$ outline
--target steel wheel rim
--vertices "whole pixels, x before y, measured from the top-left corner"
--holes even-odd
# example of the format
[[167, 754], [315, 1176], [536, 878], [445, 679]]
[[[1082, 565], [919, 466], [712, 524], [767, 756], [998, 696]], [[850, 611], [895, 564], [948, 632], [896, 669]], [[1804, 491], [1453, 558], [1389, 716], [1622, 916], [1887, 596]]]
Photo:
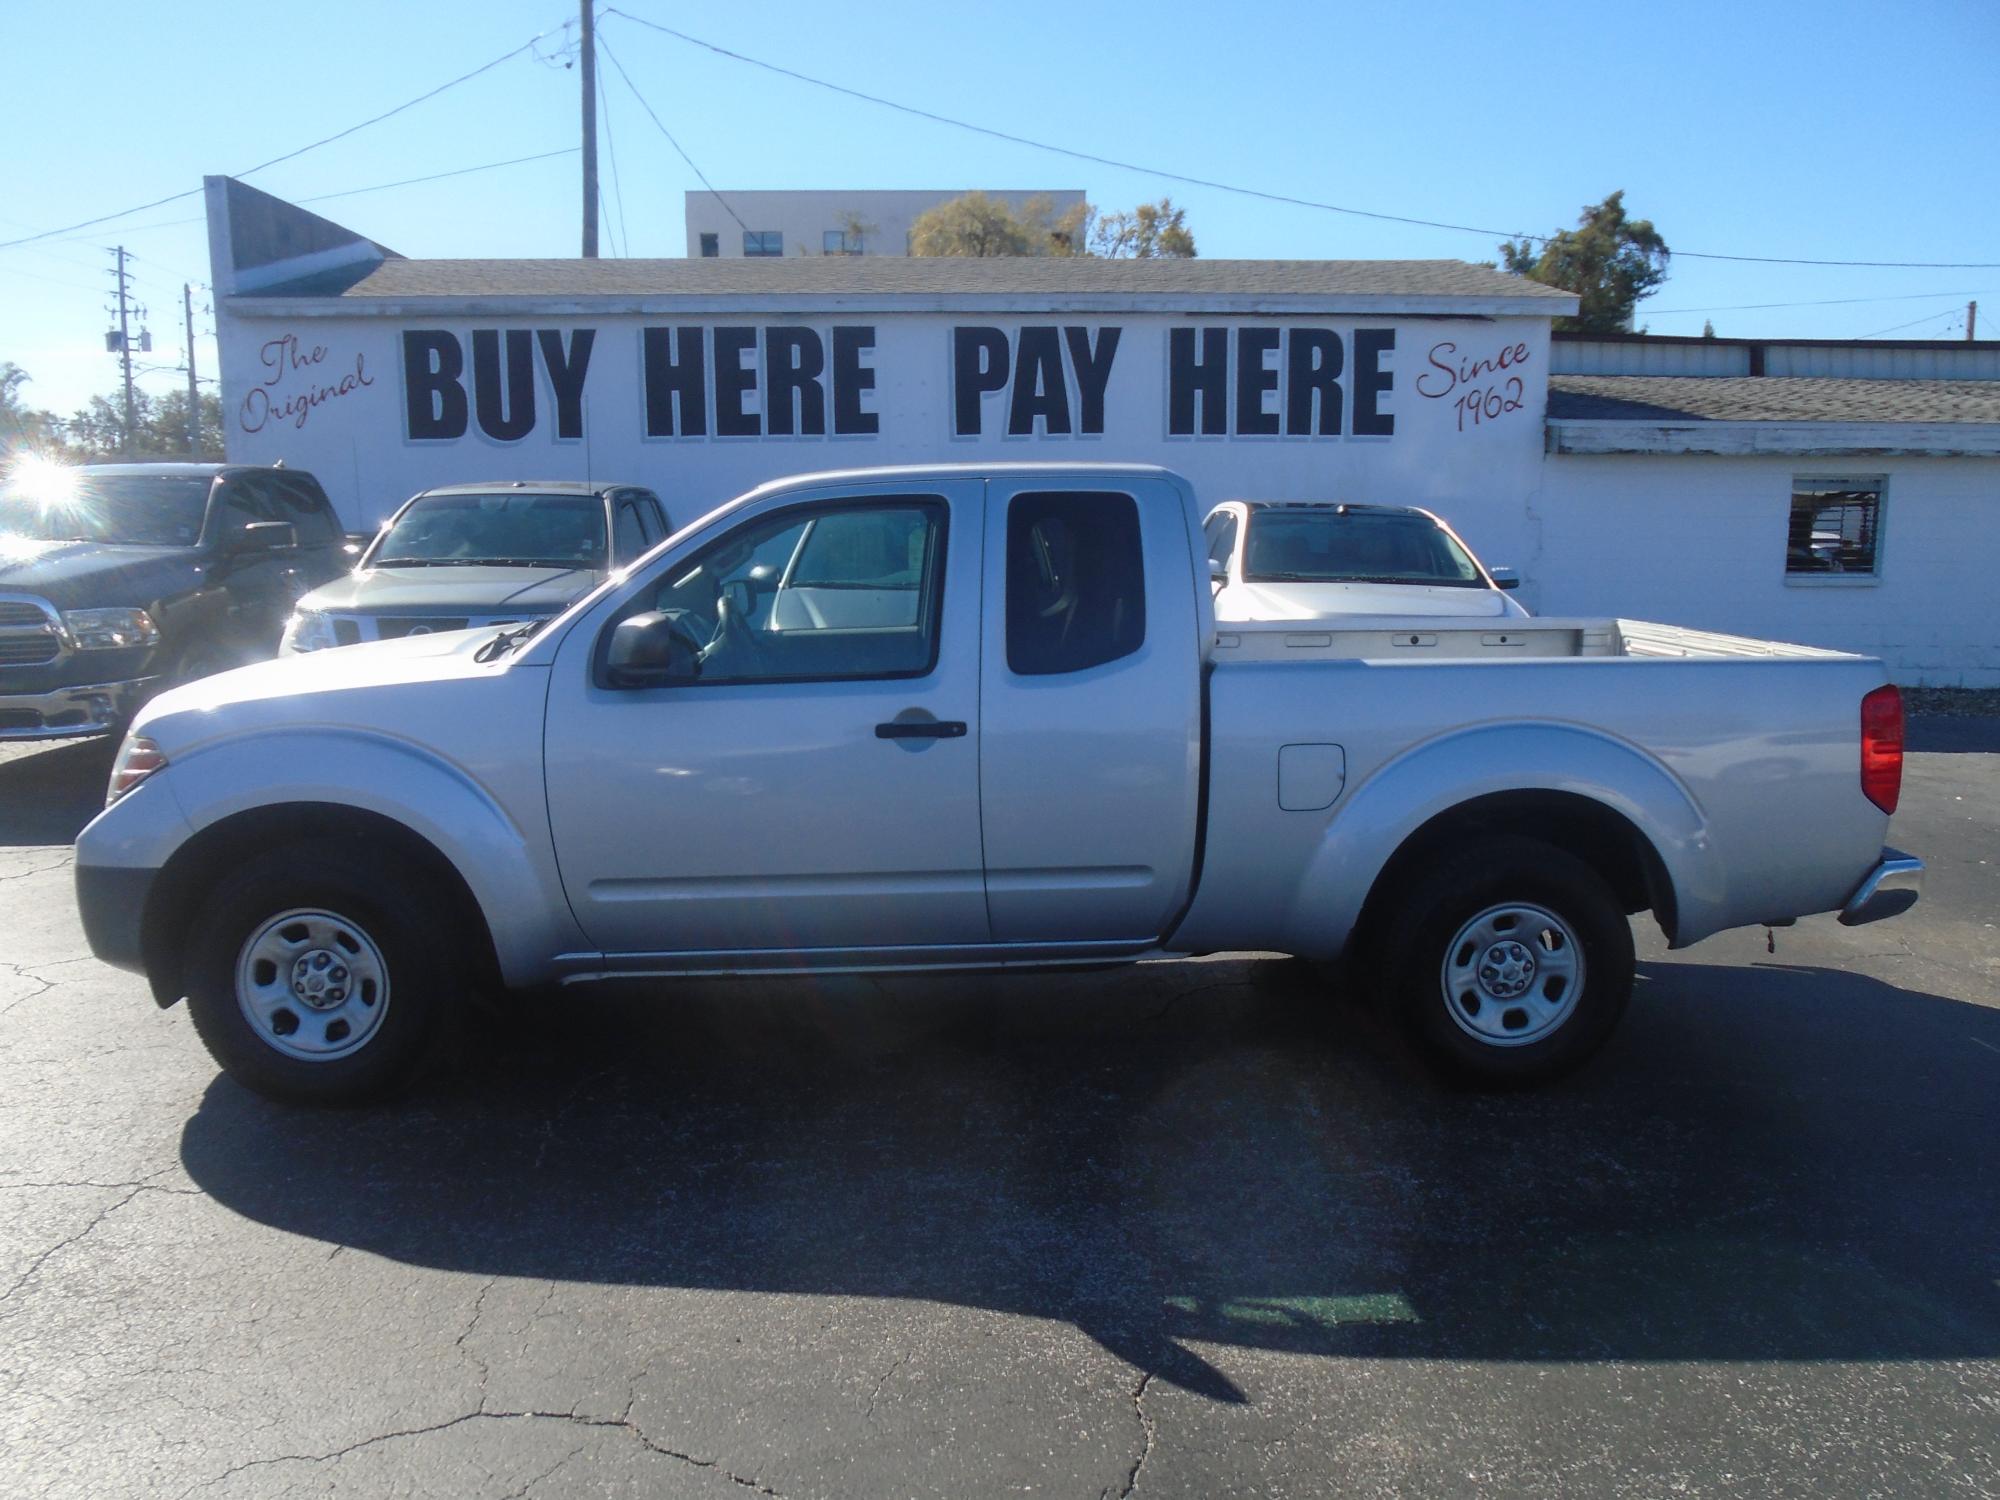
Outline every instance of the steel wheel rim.
[[388, 969], [378, 945], [359, 923], [323, 909], [292, 909], [266, 920], [251, 933], [239, 952], [235, 978], [236, 997], [242, 1016], [261, 1042], [288, 1058], [315, 1063], [334, 1062], [362, 1050], [381, 1027], [390, 999]]
[[1572, 925], [1553, 912], [1530, 903], [1509, 902], [1487, 908], [1463, 923], [1447, 946], [1439, 974], [1445, 1010], [1461, 1031], [1483, 1045], [1502, 1047], [1527, 1046], [1551, 1037], [1574, 1013], [1585, 984], [1585, 959]]

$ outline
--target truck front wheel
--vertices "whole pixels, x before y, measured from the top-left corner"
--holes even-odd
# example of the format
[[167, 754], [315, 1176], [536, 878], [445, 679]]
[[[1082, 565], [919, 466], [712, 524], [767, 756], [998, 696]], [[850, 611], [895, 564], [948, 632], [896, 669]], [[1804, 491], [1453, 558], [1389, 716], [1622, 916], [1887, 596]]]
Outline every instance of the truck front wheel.
[[188, 942], [185, 975], [191, 1018], [210, 1054], [235, 1080], [266, 1096], [292, 1102], [346, 1105], [385, 1095], [402, 1086], [421, 1063], [442, 1013], [460, 996], [464, 967], [452, 958], [458, 947], [425, 890], [392, 863], [370, 860], [365, 844], [320, 836], [287, 845], [244, 863], [222, 881], [197, 914]]
[[1625, 1010], [1633, 982], [1633, 945], [1629, 923], [1605, 880], [1589, 865], [1557, 847], [1524, 837], [1481, 840], [1442, 856], [1404, 888], [1380, 949], [1396, 1008], [1415, 1041], [1448, 1075], [1476, 1085], [1523, 1085], [1549, 1081], [1578, 1067], [1602, 1045]]

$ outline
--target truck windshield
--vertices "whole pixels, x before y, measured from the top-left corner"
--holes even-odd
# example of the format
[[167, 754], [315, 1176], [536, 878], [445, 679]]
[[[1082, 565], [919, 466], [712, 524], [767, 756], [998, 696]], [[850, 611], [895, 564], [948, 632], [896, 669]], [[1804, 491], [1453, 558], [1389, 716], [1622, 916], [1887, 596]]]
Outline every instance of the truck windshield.
[[1448, 533], [1426, 516], [1399, 512], [1330, 507], [1324, 509], [1252, 510], [1244, 548], [1243, 577], [1246, 582], [1373, 582], [1473, 588], [1487, 587], [1475, 562]]
[[600, 568], [606, 565], [605, 504], [595, 496], [511, 492], [420, 496], [398, 518], [377, 545], [371, 566], [405, 566], [499, 564]]
[[18, 476], [0, 490], [0, 536], [44, 540], [73, 540], [112, 544], [179, 547], [195, 546], [200, 534], [212, 480], [207, 476], [106, 474], [44, 466], [32, 477]]

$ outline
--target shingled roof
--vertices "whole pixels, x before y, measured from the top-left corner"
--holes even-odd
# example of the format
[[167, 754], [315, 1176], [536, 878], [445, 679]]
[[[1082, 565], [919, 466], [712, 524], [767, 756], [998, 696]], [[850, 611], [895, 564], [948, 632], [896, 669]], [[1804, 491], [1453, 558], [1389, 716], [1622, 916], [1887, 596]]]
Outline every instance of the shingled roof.
[[584, 259], [387, 259], [366, 267], [274, 285], [237, 299], [247, 312], [261, 299], [334, 296], [363, 312], [369, 303], [510, 298], [637, 303], [656, 299], [769, 298], [953, 302], [1006, 296], [1058, 300], [1069, 306], [1099, 298], [1114, 307], [1136, 298], [1175, 299], [1221, 307], [1259, 300], [1375, 304], [1478, 302], [1491, 310], [1551, 317], [1571, 310], [1573, 294], [1497, 270], [1456, 260], [1386, 261], [811, 256], [786, 258]]
[[1670, 423], [1709, 422], [2000, 423], [2000, 380], [1874, 379], [1782, 377], [1611, 376], [1556, 375], [1550, 378], [1548, 420]]

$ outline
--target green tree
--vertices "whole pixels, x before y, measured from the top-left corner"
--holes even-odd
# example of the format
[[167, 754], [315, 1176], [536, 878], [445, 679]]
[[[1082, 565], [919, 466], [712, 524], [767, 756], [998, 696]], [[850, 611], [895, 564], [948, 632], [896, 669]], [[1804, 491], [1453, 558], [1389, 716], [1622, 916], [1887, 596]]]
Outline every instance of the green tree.
[[206, 392], [200, 396], [198, 442], [190, 448], [187, 417], [188, 399], [185, 389], [177, 388], [149, 401], [148, 413], [135, 440], [134, 451], [145, 455], [188, 459], [194, 461], [220, 461], [223, 456], [223, 437], [220, 401], [216, 395]]
[[[126, 456], [122, 450], [124, 419], [122, 399], [99, 394], [91, 397], [88, 404], [74, 412], [66, 425], [70, 456], [80, 461], [92, 461]], [[151, 417], [153, 398], [142, 388], [135, 391], [135, 450], [140, 446], [139, 437]]]
[[33, 378], [13, 361], [0, 362], [0, 458], [22, 448], [44, 450], [61, 447], [61, 424], [49, 411], [29, 408], [22, 399], [22, 390]]
[[190, 444], [187, 418], [188, 398], [185, 390], [177, 387], [157, 397], [141, 388], [134, 392], [135, 425], [129, 452], [124, 445], [124, 411], [121, 393], [95, 395], [65, 421], [48, 411], [29, 409], [20, 396], [31, 377], [13, 362], [0, 362], [0, 456], [27, 447], [82, 462], [124, 458], [167, 458], [219, 462], [223, 457], [223, 423], [219, 397], [206, 391], [199, 397], [199, 425], [195, 443]]
[[1578, 294], [1581, 304], [1576, 315], [1555, 320], [1556, 329], [1613, 333], [1630, 327], [1636, 304], [1665, 281], [1671, 251], [1650, 221], [1627, 217], [1621, 189], [1610, 194], [1602, 203], [1584, 207], [1575, 230], [1563, 230], [1544, 241], [1507, 241], [1500, 246], [1506, 270]]
[[1004, 257], [1009, 256], [1071, 256], [1087, 253], [1085, 242], [1090, 209], [1082, 203], [1058, 213], [1050, 199], [1040, 194], [1028, 199], [1017, 209], [1006, 200], [975, 190], [925, 211], [912, 224], [909, 252], [916, 256]]
[[1174, 205], [1169, 197], [1154, 203], [1142, 203], [1129, 212], [1120, 211], [1096, 216], [1088, 239], [1092, 255], [1109, 258], [1196, 258], [1197, 252], [1194, 237], [1186, 226], [1186, 210]]

